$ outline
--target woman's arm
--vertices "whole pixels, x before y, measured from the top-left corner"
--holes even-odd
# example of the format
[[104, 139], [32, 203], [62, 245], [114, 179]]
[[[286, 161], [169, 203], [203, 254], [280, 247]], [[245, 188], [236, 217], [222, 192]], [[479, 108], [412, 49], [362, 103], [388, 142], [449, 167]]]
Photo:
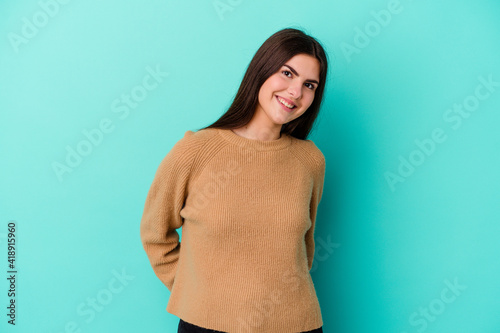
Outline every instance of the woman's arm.
[[177, 142], [161, 162], [157, 170], [147, 196], [140, 225], [140, 235], [143, 246], [155, 274], [171, 292], [175, 276], [180, 250], [179, 234], [175, 231], [183, 225], [183, 220], [180, 213], [186, 199], [186, 190], [192, 163], [195, 153], [192, 142], [193, 132], [187, 131], [182, 139]]
[[308, 260], [308, 264], [309, 272], [312, 268], [315, 249], [314, 234], [316, 221], [317, 211], [318, 206], [321, 200], [323, 191], [324, 184], [325, 170], [326, 164], [324, 156], [320, 153], [320, 159], [317, 168], [314, 170], [313, 175], [314, 182], [310, 205], [310, 213], [311, 225], [310, 229], [306, 232], [305, 239]]

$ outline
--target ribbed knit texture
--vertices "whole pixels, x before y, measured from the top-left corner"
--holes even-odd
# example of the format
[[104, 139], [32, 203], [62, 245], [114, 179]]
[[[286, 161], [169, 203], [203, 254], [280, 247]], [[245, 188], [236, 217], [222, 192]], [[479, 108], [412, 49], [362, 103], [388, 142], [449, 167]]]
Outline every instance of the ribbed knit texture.
[[[291, 333], [313, 330], [323, 325], [320, 307], [310, 273], [314, 255], [314, 232], [317, 208], [322, 196], [325, 171], [325, 157], [311, 140], [300, 140], [285, 134], [276, 140], [266, 141], [249, 139], [238, 135], [230, 130], [209, 128], [195, 132], [187, 131], [168, 153], [159, 166], [147, 196], [140, 227], [142, 242], [155, 274], [171, 292], [166, 310], [187, 322], [206, 328], [227, 332]], [[176, 229], [182, 227], [182, 243]]]

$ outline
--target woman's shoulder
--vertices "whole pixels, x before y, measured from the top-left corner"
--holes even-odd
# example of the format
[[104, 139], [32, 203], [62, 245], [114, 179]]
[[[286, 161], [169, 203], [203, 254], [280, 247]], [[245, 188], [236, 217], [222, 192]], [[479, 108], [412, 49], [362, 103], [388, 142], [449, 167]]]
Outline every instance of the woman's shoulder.
[[217, 133], [212, 129], [203, 129], [197, 131], [189, 130], [185, 131], [182, 137], [178, 138], [167, 152], [161, 164], [160, 169], [166, 168], [167, 166], [172, 165], [176, 168], [182, 168], [187, 166], [188, 170], [196, 158], [203, 150], [202, 148], [206, 146], [208, 140], [213, 137]]
[[198, 131], [188, 130], [185, 131], [182, 137], [178, 137], [174, 143], [168, 151], [168, 155], [177, 159], [189, 159], [198, 154], [198, 151], [205, 145], [208, 140], [213, 137], [216, 133], [213, 129], [203, 129]]
[[178, 140], [176, 144], [180, 144], [185, 146], [189, 146], [196, 147], [202, 145], [216, 135], [217, 131], [213, 128], [206, 128], [198, 130], [189, 130], [185, 131], [183, 137]]
[[301, 158], [310, 162], [313, 162], [316, 166], [323, 167], [325, 166], [325, 157], [320, 148], [316, 145], [314, 141], [310, 139], [306, 139], [304, 140], [292, 137], [292, 141], [293, 145], [292, 145], [298, 153], [297, 155], [301, 157]]

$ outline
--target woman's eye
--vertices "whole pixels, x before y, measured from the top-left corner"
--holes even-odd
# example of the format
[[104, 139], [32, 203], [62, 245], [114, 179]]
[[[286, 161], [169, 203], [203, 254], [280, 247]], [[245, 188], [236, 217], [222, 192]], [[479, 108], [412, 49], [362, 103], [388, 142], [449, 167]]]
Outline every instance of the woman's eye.
[[[290, 71], [284, 70], [282, 72], [285, 76], [290, 77], [291, 77], [292, 73]], [[310, 83], [306, 83], [306, 85], [309, 89], [314, 90], [314, 85]]]
[[314, 85], [310, 83], [306, 83], [306, 85], [309, 85], [309, 87], [311, 90], [314, 89]]

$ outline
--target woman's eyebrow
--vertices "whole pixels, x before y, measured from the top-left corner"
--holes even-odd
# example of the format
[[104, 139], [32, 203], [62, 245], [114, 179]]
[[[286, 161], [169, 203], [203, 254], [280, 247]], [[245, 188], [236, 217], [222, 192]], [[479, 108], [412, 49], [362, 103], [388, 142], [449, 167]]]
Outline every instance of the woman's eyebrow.
[[[296, 76], [300, 76], [299, 75], [295, 69], [294, 69], [290, 66], [286, 64], [284, 66], [288, 67], [292, 73], [296, 75]], [[310, 80], [306, 80], [306, 81], [315, 83], [319, 85], [319, 82], [317, 80], [313, 80], [309, 79]]]

